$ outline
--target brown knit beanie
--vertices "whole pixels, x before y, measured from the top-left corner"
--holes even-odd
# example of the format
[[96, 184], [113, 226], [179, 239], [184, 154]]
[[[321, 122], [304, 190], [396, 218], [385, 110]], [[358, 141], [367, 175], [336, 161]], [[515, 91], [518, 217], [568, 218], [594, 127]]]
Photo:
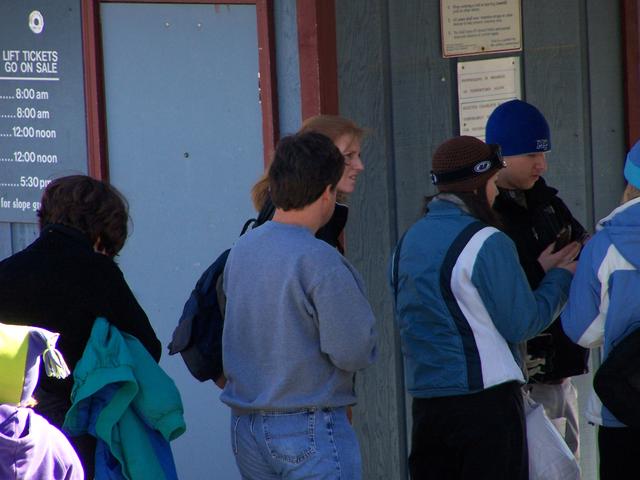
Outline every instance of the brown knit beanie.
[[440, 192], [462, 192], [473, 191], [483, 186], [489, 178], [505, 165], [498, 145], [489, 145], [474, 137], [468, 136], [459, 136], [447, 140], [438, 147], [433, 155], [431, 176], [434, 184]]

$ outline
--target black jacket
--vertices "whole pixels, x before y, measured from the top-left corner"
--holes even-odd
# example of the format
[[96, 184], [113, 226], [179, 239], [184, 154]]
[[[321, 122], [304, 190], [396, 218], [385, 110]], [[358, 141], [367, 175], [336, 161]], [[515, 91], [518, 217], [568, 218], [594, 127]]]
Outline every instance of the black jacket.
[[[160, 359], [161, 345], [146, 315], [130, 290], [121, 271], [114, 261], [107, 256], [94, 252], [90, 240], [79, 231], [62, 225], [52, 225], [44, 228], [38, 239], [25, 249], [0, 262], [0, 322], [14, 324], [38, 326], [60, 334], [58, 347], [72, 371], [82, 355], [96, 317], [104, 317], [122, 331], [136, 336], [156, 360]], [[41, 368], [38, 392], [68, 401], [73, 383], [72, 376], [62, 381], [47, 377]]]
[[[493, 208], [499, 213], [504, 226], [504, 230], [512, 239], [516, 246], [521, 264], [532, 289], [537, 288], [545, 274], [537, 259], [542, 251], [555, 240], [557, 234], [564, 228], [571, 228], [571, 240], [582, 240], [587, 232], [572, 215], [568, 208], [557, 195], [558, 191], [546, 185], [544, 179], [540, 178], [531, 189], [523, 192], [526, 203], [526, 208], [518, 203], [509, 191], [501, 189]], [[533, 376], [536, 381], [552, 381], [585, 373], [587, 369], [588, 351], [570, 341], [562, 329], [560, 320], [556, 319], [541, 335], [529, 341], [527, 347], [528, 353], [538, 357], [545, 357], [547, 361], [546, 373]]]

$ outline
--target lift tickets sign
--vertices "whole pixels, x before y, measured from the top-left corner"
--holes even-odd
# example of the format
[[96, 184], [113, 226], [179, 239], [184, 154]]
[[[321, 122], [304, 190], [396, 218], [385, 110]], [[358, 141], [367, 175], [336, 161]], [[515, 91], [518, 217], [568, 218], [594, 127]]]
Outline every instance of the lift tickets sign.
[[69, 174], [87, 173], [87, 159], [80, 0], [1, 0], [0, 5], [0, 222], [36, 222], [36, 215], [43, 189], [52, 179]]

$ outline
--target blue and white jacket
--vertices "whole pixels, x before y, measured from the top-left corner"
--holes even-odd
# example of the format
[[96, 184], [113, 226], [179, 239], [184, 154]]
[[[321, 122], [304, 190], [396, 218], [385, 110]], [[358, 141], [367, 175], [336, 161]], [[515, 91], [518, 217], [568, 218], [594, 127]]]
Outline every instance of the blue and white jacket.
[[436, 198], [429, 205], [429, 213], [410, 228], [402, 241], [398, 259], [396, 317], [399, 325], [405, 362], [407, 388], [414, 397], [425, 398], [469, 394], [510, 381], [524, 382], [517, 344], [534, 336], [546, 327], [557, 317], [567, 298], [572, 275], [566, 269], [550, 269], [536, 291], [532, 292], [519, 262], [515, 246], [506, 234], [477, 220], [454, 202]]
[[[612, 348], [632, 331], [640, 327], [640, 274], [638, 270], [640, 263], [640, 197], [625, 203], [617, 208], [607, 217], [600, 221], [597, 227], [598, 231], [583, 249], [570, 293], [569, 303], [562, 315], [562, 326], [569, 337], [579, 345], [589, 348], [603, 346], [603, 359], [607, 357]], [[602, 404], [593, 391], [584, 415], [593, 423], [612, 427], [623, 426]]]

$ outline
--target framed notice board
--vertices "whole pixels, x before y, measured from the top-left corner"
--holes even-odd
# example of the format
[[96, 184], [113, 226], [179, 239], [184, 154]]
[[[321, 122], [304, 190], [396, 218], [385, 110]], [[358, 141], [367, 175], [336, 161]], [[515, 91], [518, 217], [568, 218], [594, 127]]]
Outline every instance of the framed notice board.
[[83, 69], [81, 7], [80, 0], [1, 0], [0, 5], [0, 222], [34, 222], [42, 191], [52, 179], [69, 174], [87, 173], [87, 147]]

